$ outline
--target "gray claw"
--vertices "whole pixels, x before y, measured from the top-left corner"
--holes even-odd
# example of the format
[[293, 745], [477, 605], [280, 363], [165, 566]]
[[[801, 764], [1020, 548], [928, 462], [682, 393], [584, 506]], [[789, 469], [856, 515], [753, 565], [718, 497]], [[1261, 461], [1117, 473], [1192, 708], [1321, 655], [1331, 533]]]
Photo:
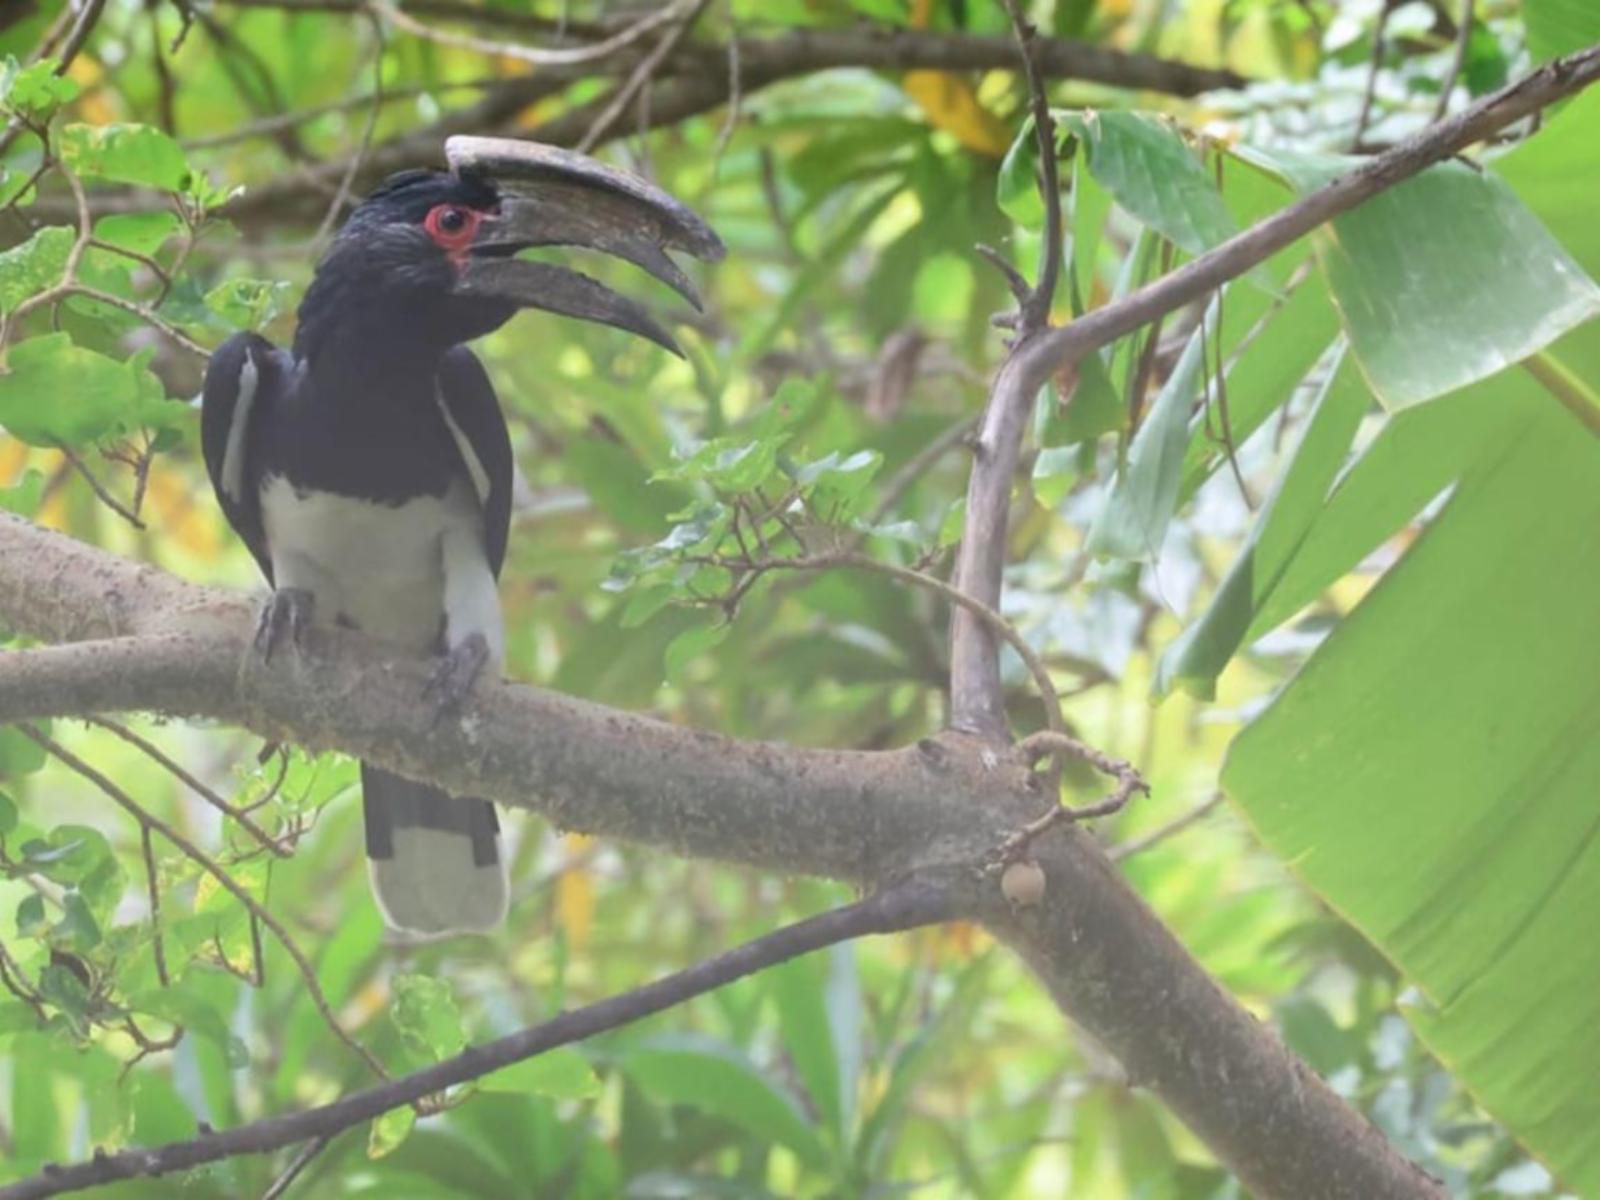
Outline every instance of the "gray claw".
[[424, 691], [424, 699], [433, 706], [432, 722], [436, 724], [443, 716], [460, 708], [490, 656], [489, 646], [483, 634], [474, 632], [449, 650], [438, 662]]
[[254, 643], [255, 649], [264, 662], [270, 662], [273, 654], [286, 632], [297, 654], [306, 653], [306, 637], [310, 628], [314, 602], [313, 594], [306, 589], [288, 587], [275, 590], [262, 609], [258, 620]]

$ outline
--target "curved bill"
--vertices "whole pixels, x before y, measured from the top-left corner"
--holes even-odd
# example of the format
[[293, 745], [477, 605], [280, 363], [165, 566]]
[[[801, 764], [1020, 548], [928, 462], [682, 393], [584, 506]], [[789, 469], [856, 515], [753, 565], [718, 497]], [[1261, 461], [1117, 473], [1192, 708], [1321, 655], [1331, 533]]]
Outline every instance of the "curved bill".
[[518, 250], [540, 246], [571, 246], [594, 249], [632, 263], [675, 290], [698, 309], [701, 303], [696, 289], [668, 252], [677, 250], [706, 261], [717, 261], [725, 253], [722, 242], [697, 214], [665, 192], [638, 177], [564, 148], [513, 139], [458, 136], [446, 140], [447, 159], [456, 174], [476, 174], [492, 183], [500, 198], [498, 216], [482, 221], [459, 285], [461, 290], [611, 325], [646, 337], [679, 354], [673, 337], [639, 304], [580, 273], [549, 264], [512, 258]]

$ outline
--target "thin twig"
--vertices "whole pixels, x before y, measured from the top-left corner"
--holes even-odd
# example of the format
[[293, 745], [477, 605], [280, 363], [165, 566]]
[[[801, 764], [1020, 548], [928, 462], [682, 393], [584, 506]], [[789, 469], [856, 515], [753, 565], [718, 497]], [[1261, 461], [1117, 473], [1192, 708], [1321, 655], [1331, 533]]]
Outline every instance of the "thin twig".
[[55, 447], [88, 485], [96, 497], [104, 504], [138, 530], [144, 531], [147, 527], [138, 515], [120, 502], [111, 494], [69, 445], [56, 440]]
[[1035, 44], [1038, 32], [1022, 13], [1017, 0], [1003, 0], [1012, 25], [1023, 64], [1039, 157], [1041, 193], [1045, 208], [1045, 226], [1040, 251], [1039, 271], [1036, 285], [1021, 306], [1018, 334], [1023, 338], [1048, 326], [1060, 269], [1063, 233], [1054, 123], [1036, 57]]
[[37, 1200], [122, 1179], [160, 1175], [243, 1154], [264, 1152], [316, 1138], [325, 1138], [394, 1109], [483, 1076], [491, 1071], [642, 1019], [751, 974], [821, 948], [862, 936], [898, 932], [947, 920], [953, 915], [953, 902], [944, 887], [914, 879], [861, 901], [792, 924], [683, 970], [488, 1043], [424, 1069], [320, 1107], [152, 1148], [133, 1148], [50, 1169], [0, 1189], [0, 1200]]
[[314, 1138], [306, 1143], [282, 1172], [262, 1195], [260, 1200], [280, 1200], [286, 1193], [288, 1189], [315, 1157], [323, 1151], [332, 1140], [331, 1134]]
[[267, 833], [243, 810], [227, 801], [153, 743], [122, 723], [109, 718], [91, 715], [82, 718], [84, 722], [107, 730], [143, 753], [172, 775], [214, 809], [241, 825], [261, 846], [279, 857], [290, 857], [292, 853], [280, 840]]
[[999, 870], [1020, 859], [1035, 839], [1056, 825], [1066, 822], [1078, 822], [1113, 814], [1123, 809], [1135, 793], [1149, 794], [1149, 787], [1140, 774], [1130, 763], [1117, 759], [1063, 732], [1048, 730], [1034, 733], [1018, 743], [1017, 749], [1030, 763], [1051, 755], [1059, 759], [1074, 758], [1087, 763], [1101, 773], [1117, 779], [1117, 787], [1104, 799], [1088, 806], [1074, 807], [1054, 803], [1047, 812], [1006, 837], [989, 856], [988, 867]]
[[89, 782], [141, 824], [150, 826], [210, 875], [248, 911], [270, 930], [294, 962], [305, 983], [311, 999], [331, 1031], [381, 1079], [388, 1079], [388, 1073], [376, 1057], [342, 1027], [333, 1013], [310, 962], [286, 928], [215, 860], [167, 822], [147, 810], [110, 779], [87, 762], [29, 724], [18, 724], [16, 728], [63, 764]]
[[140, 821], [141, 850], [147, 879], [147, 890], [149, 902], [154, 960], [158, 978], [164, 987], [170, 983], [165, 955], [161, 921], [160, 894], [150, 824]]
[[1434, 113], [1434, 121], [1442, 120], [1447, 113], [1451, 96], [1461, 75], [1469, 49], [1474, 17], [1474, 0], [1461, 0], [1461, 8], [1453, 54], [1447, 76], [1440, 91]]
[[659, 27], [677, 20], [685, 7], [683, 3], [670, 4], [655, 12], [648, 14], [616, 34], [597, 42], [570, 49], [554, 49], [483, 38], [441, 30], [417, 20], [386, 0], [368, 0], [368, 9], [403, 31], [438, 44], [500, 57], [507, 57], [538, 66], [569, 66], [597, 62], [630, 45]]
[[627, 79], [613, 94], [575, 147], [580, 152], [588, 152], [606, 136], [634, 98], [647, 85], [662, 62], [673, 52], [707, 6], [710, 0], [686, 0], [665, 9], [677, 22], [663, 36], [659, 42], [640, 62]]
[[1395, 5], [1394, 0], [1383, 0], [1373, 33], [1373, 41], [1362, 102], [1351, 143], [1352, 152], [1359, 149], [1369, 124], [1375, 99], [1378, 79], [1381, 72], [1385, 43], [1385, 31]]
[[725, 117], [719, 132], [713, 153], [713, 162], [719, 165], [735, 131], [741, 114], [742, 103], [741, 60], [738, 19], [734, 0], [725, 0], [724, 10], [729, 28], [727, 47], [728, 102]]
[[357, 175], [363, 162], [371, 149], [372, 141], [383, 104], [383, 61], [385, 50], [384, 27], [375, 12], [368, 12], [375, 41], [373, 55], [373, 81], [372, 100], [357, 151], [351, 156], [348, 166], [317, 230], [312, 239], [314, 245], [324, 241], [339, 218], [350, 195]]
[[1155, 847], [1202, 820], [1223, 803], [1225, 797], [1221, 791], [1216, 791], [1202, 802], [1175, 818], [1143, 834], [1108, 848], [1106, 852], [1111, 861], [1119, 862]]

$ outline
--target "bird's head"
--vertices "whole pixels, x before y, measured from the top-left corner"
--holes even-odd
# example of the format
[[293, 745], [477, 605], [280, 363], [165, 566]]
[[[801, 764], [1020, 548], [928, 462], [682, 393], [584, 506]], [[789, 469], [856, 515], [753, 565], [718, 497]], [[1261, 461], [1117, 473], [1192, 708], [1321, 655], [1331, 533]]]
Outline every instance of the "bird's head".
[[643, 305], [572, 269], [516, 257], [520, 251], [537, 246], [570, 246], [597, 250], [637, 265], [699, 307], [697, 291], [668, 252], [674, 249], [713, 262], [723, 255], [723, 243], [697, 215], [663, 191], [630, 174], [561, 148], [508, 139], [455, 137], [446, 142], [450, 171], [410, 170], [390, 177], [355, 209], [324, 256], [301, 307], [297, 347], [308, 354], [354, 318], [413, 344], [450, 346], [496, 330], [520, 308], [536, 308], [625, 329], [679, 352], [674, 339]]

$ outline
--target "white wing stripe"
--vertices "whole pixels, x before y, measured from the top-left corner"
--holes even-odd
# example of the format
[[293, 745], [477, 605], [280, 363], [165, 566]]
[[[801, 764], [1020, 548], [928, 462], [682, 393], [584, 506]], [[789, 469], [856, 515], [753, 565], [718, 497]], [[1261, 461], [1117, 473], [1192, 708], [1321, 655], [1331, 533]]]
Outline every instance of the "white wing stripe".
[[247, 348], [237, 382], [237, 398], [232, 411], [221, 472], [221, 485], [224, 492], [236, 503], [242, 502], [244, 468], [246, 453], [245, 441], [259, 378], [251, 353]]
[[437, 393], [436, 398], [440, 411], [466, 465], [480, 505], [487, 505], [491, 486], [490, 476], [467, 436], [454, 417], [442, 393]]

